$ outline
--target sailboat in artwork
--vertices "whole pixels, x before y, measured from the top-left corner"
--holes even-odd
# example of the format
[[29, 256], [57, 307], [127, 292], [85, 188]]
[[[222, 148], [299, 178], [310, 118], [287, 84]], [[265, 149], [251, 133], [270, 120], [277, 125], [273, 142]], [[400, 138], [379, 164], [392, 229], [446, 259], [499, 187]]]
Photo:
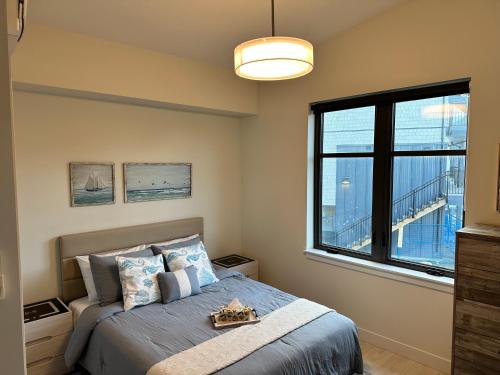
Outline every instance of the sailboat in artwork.
[[106, 188], [106, 186], [100, 175], [96, 174], [96, 172], [95, 171], [90, 174], [84, 189], [90, 192], [93, 192], [102, 190]]

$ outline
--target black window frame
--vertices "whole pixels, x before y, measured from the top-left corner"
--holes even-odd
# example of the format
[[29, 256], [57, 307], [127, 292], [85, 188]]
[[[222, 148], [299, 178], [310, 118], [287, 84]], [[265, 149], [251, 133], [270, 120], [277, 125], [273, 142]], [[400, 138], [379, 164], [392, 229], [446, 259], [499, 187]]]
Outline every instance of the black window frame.
[[[396, 103], [445, 96], [463, 94], [470, 94], [470, 77], [455, 80], [361, 95], [310, 104], [314, 118], [314, 248], [333, 253], [341, 254], [428, 273], [433, 275], [454, 277], [454, 271], [442, 268], [404, 261], [391, 258], [391, 234], [393, 159], [398, 156], [464, 156], [467, 161], [467, 147], [463, 150], [395, 151], [394, 147], [395, 107]], [[322, 243], [322, 161], [329, 158], [350, 157], [373, 157], [373, 197], [378, 197], [372, 201], [372, 250], [370, 254], [329, 245]], [[323, 115], [327, 112], [359, 108], [368, 106], [375, 106], [374, 143], [373, 152], [323, 153]], [[467, 133], [469, 128], [469, 122], [467, 122]], [[465, 204], [463, 215], [465, 219]]]

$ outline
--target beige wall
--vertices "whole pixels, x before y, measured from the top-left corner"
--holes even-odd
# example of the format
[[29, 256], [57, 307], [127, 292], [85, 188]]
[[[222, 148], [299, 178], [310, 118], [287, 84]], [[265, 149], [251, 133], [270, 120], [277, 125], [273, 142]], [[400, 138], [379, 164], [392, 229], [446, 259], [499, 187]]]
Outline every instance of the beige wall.
[[6, 0], [7, 8], [7, 26], [8, 42], [9, 52], [12, 54], [14, 51], [16, 46], [19, 33], [19, 28], [17, 16], [18, 12], [18, 0]]
[[[209, 255], [214, 257], [241, 249], [240, 160], [239, 120], [233, 118], [160, 109], [15, 91], [14, 98], [17, 166], [21, 253], [25, 303], [58, 295], [58, 271], [56, 257], [56, 237], [63, 234], [197, 216], [203, 216], [205, 220], [205, 238]], [[193, 198], [143, 203], [123, 203], [122, 162], [193, 162]], [[69, 204], [69, 188], [68, 165], [72, 161], [111, 161], [116, 163], [116, 178], [117, 204], [108, 206], [71, 208]]]
[[255, 256], [260, 260], [262, 277], [265, 281], [294, 293], [316, 299], [333, 307], [353, 318], [361, 328], [365, 337], [377, 338], [386, 345], [440, 368], [446, 368], [451, 349], [452, 299], [450, 294], [406, 284], [307, 260], [303, 254], [306, 244], [307, 180], [308, 104], [315, 101], [465, 77], [472, 76], [469, 154], [467, 169], [467, 222], [484, 222], [500, 224], [500, 215], [495, 211], [496, 187], [500, 133], [497, 108], [500, 95], [500, 49], [496, 47], [500, 38], [500, 2], [489, 0], [416, 0], [405, 3], [350, 30], [317, 47], [315, 71], [307, 77], [287, 82], [264, 83], [259, 88], [259, 116], [243, 120], [242, 130], [243, 164], [243, 246], [247, 254]]
[[13, 81], [17, 84], [37, 86], [49, 91], [59, 90], [76, 92], [80, 95], [109, 95], [117, 99], [135, 100], [159, 106], [167, 106], [185, 108], [192, 110], [227, 113], [239, 115], [255, 114], [257, 110], [257, 83], [238, 78], [232, 70], [170, 55], [129, 46], [62, 30], [30, 23], [23, 37], [23, 41], [16, 50], [13, 61]]
[[8, 19], [7, 17], [7, 33], [13, 35], [18, 33], [17, 13], [18, 11], [18, 1], [16, 0], [7, 0], [2, 2], [3, 3], [1, 4], [6, 3]]
[[[238, 116], [255, 114], [257, 109], [257, 84], [237, 78], [231, 70], [40, 25], [30, 24], [13, 56], [13, 82], [18, 89], [15, 94], [17, 167], [22, 265], [25, 303], [58, 295], [58, 275], [55, 240], [61, 234], [202, 215], [206, 221], [206, 240], [210, 255], [215, 256], [239, 249], [241, 244], [240, 169], [240, 144]], [[146, 203], [124, 204], [122, 190], [122, 162], [164, 162], [173, 161], [193, 163], [193, 199]], [[69, 208], [68, 165], [69, 161], [112, 161], [116, 163], [117, 205], [89, 208]]]
[[21, 298], [20, 261], [19, 257], [16, 189], [13, 138], [13, 132], [11, 96], [10, 60], [8, 51], [7, 20], [6, 16], [7, 12], [6, 1], [0, 0], [0, 177], [0, 273], [3, 277], [3, 296], [0, 296], [0, 372], [5, 374], [20, 375], [25, 373], [24, 364], [24, 346]]

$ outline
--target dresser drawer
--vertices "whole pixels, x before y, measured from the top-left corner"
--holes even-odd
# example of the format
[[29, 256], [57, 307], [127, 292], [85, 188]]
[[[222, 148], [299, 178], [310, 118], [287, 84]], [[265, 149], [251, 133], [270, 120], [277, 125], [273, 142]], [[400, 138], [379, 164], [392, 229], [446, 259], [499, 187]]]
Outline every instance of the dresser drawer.
[[462, 299], [466, 299], [500, 307], [500, 273], [478, 270], [467, 267], [459, 266], [456, 275], [456, 297]]
[[214, 263], [213, 266], [216, 269], [228, 269], [232, 271], [236, 271], [241, 273], [254, 279], [258, 279], [258, 261], [256, 260], [251, 260], [253, 261], [249, 262], [238, 265], [228, 268], [222, 266]]
[[71, 369], [67, 368], [64, 362], [64, 356], [57, 356], [55, 357], [49, 357], [30, 364], [27, 367], [27, 375], [62, 375], [71, 372]]
[[467, 361], [455, 356], [454, 359], [454, 368], [453, 375], [498, 375], [497, 371], [485, 367], [480, 364], [474, 363]]
[[459, 346], [455, 346], [455, 356], [464, 360], [468, 362], [474, 363], [481, 371], [475, 374], [480, 375], [482, 375], [491, 373], [497, 375], [500, 373], [500, 361], [497, 359], [489, 356], [477, 351], [467, 349]]
[[57, 336], [48, 336], [35, 340], [26, 343], [26, 361], [28, 365], [32, 363], [48, 357], [53, 357], [63, 355], [70, 337], [71, 333], [70, 332], [65, 334]]
[[500, 242], [496, 242], [483, 240], [478, 240], [467, 238], [458, 238], [458, 245], [457, 266], [466, 267], [476, 269], [493, 272], [498, 272], [500, 269]]
[[461, 329], [482, 335], [494, 338], [500, 337], [500, 307], [488, 306], [477, 302], [456, 300], [455, 313], [455, 327]]
[[245, 276], [254, 275], [258, 273], [258, 265], [257, 261], [252, 261], [254, 262], [249, 262], [235, 267], [231, 269], [240, 272], [245, 275], [247, 275]]
[[71, 311], [66, 313], [60, 314], [49, 317], [26, 323], [25, 324], [25, 341], [26, 343], [43, 338], [52, 336], [56, 336], [64, 334], [68, 332], [72, 331], [73, 327], [72, 316]]
[[473, 351], [489, 357], [493, 360], [496, 360], [500, 366], [500, 340], [493, 338], [457, 329], [455, 333], [455, 347], [458, 348], [458, 347]]

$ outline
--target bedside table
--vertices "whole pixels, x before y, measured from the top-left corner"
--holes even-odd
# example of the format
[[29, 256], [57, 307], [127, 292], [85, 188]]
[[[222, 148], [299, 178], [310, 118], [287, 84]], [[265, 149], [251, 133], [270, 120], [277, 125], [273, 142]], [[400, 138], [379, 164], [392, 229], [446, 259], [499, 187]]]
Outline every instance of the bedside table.
[[64, 353], [73, 329], [72, 313], [62, 301], [57, 298], [47, 300], [29, 304], [24, 306], [25, 340], [25, 344], [27, 368], [27, 375], [61, 375], [71, 372], [71, 369], [67, 368], [64, 362]]
[[212, 263], [215, 269], [228, 269], [239, 272], [253, 279], [258, 281], [258, 261], [253, 259], [236, 254], [229, 255], [219, 258], [212, 260]]

